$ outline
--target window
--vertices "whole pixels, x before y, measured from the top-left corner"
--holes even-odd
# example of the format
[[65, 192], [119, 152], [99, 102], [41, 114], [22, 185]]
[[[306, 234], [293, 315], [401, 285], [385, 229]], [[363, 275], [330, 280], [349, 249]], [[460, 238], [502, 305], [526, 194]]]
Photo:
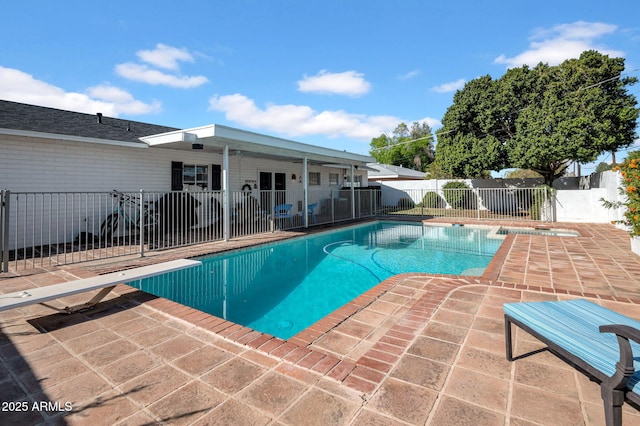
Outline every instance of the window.
[[320, 172], [309, 172], [309, 177], [308, 181], [309, 185], [321, 185], [321, 181], [320, 176], [321, 176]]
[[337, 173], [330, 173], [329, 176], [329, 184], [335, 186], [339, 185], [339, 174]]
[[208, 189], [208, 166], [198, 165], [183, 165], [183, 185], [195, 185], [199, 186], [203, 189]]
[[203, 189], [207, 189], [209, 185], [209, 181], [208, 166], [204, 165], [186, 165], [180, 162], [172, 162], [171, 186], [172, 191], [178, 191], [183, 190], [185, 185], [196, 185]]

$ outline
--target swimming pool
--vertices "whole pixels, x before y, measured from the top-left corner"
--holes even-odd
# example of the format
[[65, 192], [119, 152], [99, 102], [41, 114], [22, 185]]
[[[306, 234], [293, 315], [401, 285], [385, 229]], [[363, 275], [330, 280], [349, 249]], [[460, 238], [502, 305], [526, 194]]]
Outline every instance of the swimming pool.
[[129, 283], [134, 287], [271, 335], [286, 339], [296, 334], [391, 276], [407, 272], [419, 272], [445, 274], [481, 275], [504, 239], [488, 237], [489, 230], [468, 227], [424, 226], [420, 223], [394, 222], [376, 222], [334, 230], [247, 249], [201, 257], [202, 266]]

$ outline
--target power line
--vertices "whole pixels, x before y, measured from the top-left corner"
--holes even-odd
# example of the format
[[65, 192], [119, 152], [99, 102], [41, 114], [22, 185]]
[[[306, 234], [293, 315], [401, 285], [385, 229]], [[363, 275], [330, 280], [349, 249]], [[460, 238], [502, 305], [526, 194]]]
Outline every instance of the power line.
[[[618, 74], [617, 76], [606, 79], [583, 88], [581, 87], [576, 90], [572, 92], [568, 92], [566, 96], [578, 94], [580, 91], [599, 86], [607, 82], [615, 80], [623, 76], [629, 76], [633, 73], [640, 71], [640, 68], [637, 68], [630, 71], [623, 73]], [[436, 137], [436, 141], [440, 136], [458, 131], [458, 127], [454, 129], [450, 129], [446, 131], [434, 131], [434, 136]], [[522, 108], [516, 111], [507, 114], [507, 116], [515, 116], [528, 108], [532, 107], [532, 105], [527, 105]], [[482, 137], [491, 135], [492, 137], [501, 130], [496, 130], [491, 132], [481, 135]], [[628, 91], [629, 94], [634, 95], [635, 92]]]
[[[443, 135], [456, 132], [459, 129], [451, 129], [444, 131], [434, 131], [434, 133], [424, 137], [406, 141], [398, 142], [393, 144], [389, 144], [385, 147], [372, 148], [368, 151], [371, 152], [388, 149], [426, 139], [434, 139], [436, 143], [438, 138]], [[611, 81], [616, 80], [624, 76], [630, 76], [634, 73], [640, 71], [640, 67], [630, 71], [618, 74], [618, 75], [598, 82], [585, 87], [580, 87], [576, 90], [567, 94], [566, 96], [578, 94], [583, 90], [585, 90], [596, 87]], [[515, 116], [533, 105], [527, 105], [519, 110], [509, 113], [508, 116]], [[633, 144], [625, 149], [620, 149], [616, 152], [627, 152], [632, 149], [634, 149]], [[484, 136], [494, 135], [501, 130], [495, 130], [495, 131], [481, 135]], [[631, 95], [635, 95], [636, 91], [627, 90], [627, 93]], [[383, 132], [389, 141], [391, 138]], [[634, 75], [633, 75], [635, 77], [639, 77]]]
[[[389, 149], [397, 146], [411, 143], [425, 139], [433, 139], [433, 135], [430, 134], [427, 136], [411, 140], [399, 142], [393, 144], [389, 144], [385, 147], [372, 148], [370, 151], [374, 151], [386, 149]], [[385, 135], [388, 139], [390, 139], [389, 137]]]

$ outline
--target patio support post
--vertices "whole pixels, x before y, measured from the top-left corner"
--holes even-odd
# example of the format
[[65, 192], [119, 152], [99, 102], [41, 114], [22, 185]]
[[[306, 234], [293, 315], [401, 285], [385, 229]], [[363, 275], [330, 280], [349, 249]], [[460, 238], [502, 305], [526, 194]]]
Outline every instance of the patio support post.
[[356, 215], [355, 214], [355, 200], [354, 179], [354, 166], [355, 165], [351, 164], [350, 171], [350, 181], [351, 189], [350, 187], [351, 195], [351, 219], [355, 219]]
[[274, 209], [275, 203], [275, 190], [271, 190], [269, 191], [270, 197], [270, 201], [271, 209], [273, 213], [271, 214], [270, 215], [271, 218], [270, 222], [270, 226], [271, 232], [275, 232], [276, 226], [276, 221], [274, 217], [274, 213], [275, 213]]
[[8, 272], [9, 252], [9, 217], [10, 209], [9, 211], [10, 190], [0, 190], [0, 272]]
[[230, 236], [230, 214], [229, 191], [229, 146], [225, 145], [223, 150], [222, 167], [222, 178], [223, 210], [223, 237], [224, 241], [228, 241]]
[[308, 214], [308, 162], [307, 157], [304, 157], [303, 162], [303, 219], [304, 227], [308, 229], [308, 219], [309, 221]]

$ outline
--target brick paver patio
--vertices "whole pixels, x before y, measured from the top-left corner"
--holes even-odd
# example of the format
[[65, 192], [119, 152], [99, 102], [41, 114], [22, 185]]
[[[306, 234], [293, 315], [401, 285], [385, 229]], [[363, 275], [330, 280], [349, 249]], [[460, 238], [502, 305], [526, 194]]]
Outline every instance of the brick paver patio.
[[[553, 224], [555, 228], [577, 229], [582, 237], [547, 237], [536, 235], [509, 235], [482, 277], [406, 274], [393, 277], [286, 342], [166, 300], [144, 294], [122, 284], [113, 297], [90, 312], [61, 316], [39, 305], [0, 313], [0, 395], [2, 424], [120, 424], [347, 425], [446, 424], [465, 425], [604, 424], [598, 385], [544, 350], [513, 363], [505, 361], [502, 303], [524, 300], [549, 300], [584, 297], [630, 316], [640, 318], [640, 257], [630, 252], [628, 234], [606, 224]], [[220, 250], [223, 246], [219, 243], [155, 254], [143, 259], [114, 260], [74, 265], [20, 276], [0, 275], [0, 294], [90, 276], [106, 271]], [[516, 335], [516, 354], [524, 354], [543, 346], [520, 331]], [[639, 424], [640, 417], [634, 409], [624, 409], [624, 424]], [[84, 301], [87, 295], [62, 300], [68, 304]], [[256, 243], [253, 238], [233, 245]], [[269, 239], [284, 237], [285, 233], [275, 233]]]

